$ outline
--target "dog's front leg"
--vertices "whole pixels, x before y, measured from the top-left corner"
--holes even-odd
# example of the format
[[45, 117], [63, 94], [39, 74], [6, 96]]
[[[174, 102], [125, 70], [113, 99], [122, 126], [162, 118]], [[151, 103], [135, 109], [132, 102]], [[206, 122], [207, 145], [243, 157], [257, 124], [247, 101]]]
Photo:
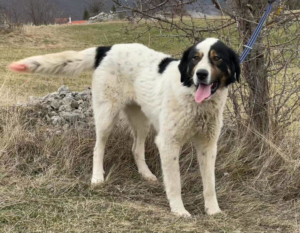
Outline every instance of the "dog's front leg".
[[184, 207], [181, 195], [181, 182], [180, 177], [179, 158], [180, 146], [175, 145], [167, 142], [160, 137], [156, 137], [156, 143], [158, 147], [160, 154], [163, 173], [163, 177], [167, 196], [172, 212], [180, 216], [189, 217], [190, 215], [189, 213]]
[[199, 163], [201, 175], [202, 177], [203, 187], [203, 191], [205, 206], [205, 210], [208, 215], [211, 215], [216, 214], [221, 212], [220, 208], [219, 207], [216, 195], [215, 186], [215, 163], [217, 151], [217, 142], [205, 144], [198, 141], [195, 146], [197, 151], [197, 158]]

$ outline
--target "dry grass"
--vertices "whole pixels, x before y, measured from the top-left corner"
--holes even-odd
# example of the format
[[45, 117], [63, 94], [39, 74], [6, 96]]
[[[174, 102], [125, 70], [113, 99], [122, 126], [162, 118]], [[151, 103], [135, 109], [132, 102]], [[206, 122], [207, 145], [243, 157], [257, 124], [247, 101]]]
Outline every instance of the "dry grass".
[[146, 146], [147, 162], [152, 170], [159, 178], [159, 183], [144, 182], [139, 176], [132, 157], [130, 131], [122, 123], [116, 127], [108, 142], [105, 160], [106, 182], [102, 187], [90, 188], [90, 179], [94, 141], [94, 129], [72, 129], [64, 132], [47, 125], [43, 119], [44, 109], [2, 108], [0, 119], [1, 138], [0, 143], [1, 152], [0, 163], [0, 232], [30, 232], [43, 231], [60, 232], [65, 231], [88, 232], [170, 232], [174, 231], [203, 232], [299, 232], [299, 190], [300, 186], [299, 155], [290, 146], [283, 147], [288, 141], [267, 150], [268, 152], [260, 153], [261, 149], [270, 144], [262, 142], [255, 146], [249, 146], [247, 137], [253, 137], [253, 135], [244, 136], [238, 135], [231, 129], [225, 129], [220, 139], [219, 156], [216, 170], [218, 199], [224, 214], [212, 217], [204, 215], [201, 179], [199, 173], [194, 149], [188, 144], [183, 150], [180, 162], [183, 186], [183, 197], [186, 208], [195, 216], [190, 219], [181, 219], [170, 214], [162, 183], [159, 156], [153, 142], [153, 132], [149, 138]]
[[[0, 40], [0, 94], [2, 107], [0, 113], [0, 232], [176, 232], [180, 231], [189, 232], [300, 232], [300, 171], [299, 130], [294, 134], [286, 135], [282, 132], [281, 141], [271, 143], [250, 130], [245, 130], [245, 135], [238, 134], [230, 120], [226, 120], [224, 129], [219, 142], [219, 149], [216, 170], [216, 185], [218, 198], [223, 214], [211, 217], [204, 214], [201, 178], [198, 169], [195, 152], [190, 144], [183, 149], [180, 161], [183, 187], [183, 198], [186, 208], [195, 216], [190, 219], [177, 218], [170, 213], [163, 186], [158, 152], [153, 143], [154, 133], [149, 136], [146, 147], [147, 162], [154, 173], [160, 180], [156, 183], [145, 182], [138, 174], [131, 151], [132, 142], [130, 132], [124, 124], [118, 124], [108, 142], [105, 158], [106, 184], [97, 188], [90, 188], [90, 179], [92, 164], [92, 153], [95, 140], [94, 129], [82, 129], [74, 128], [66, 131], [47, 125], [44, 119], [44, 112], [42, 108], [27, 109], [8, 107], [13, 103], [26, 100], [29, 95], [42, 95], [54, 91], [62, 84], [68, 85], [74, 90], [81, 90], [90, 84], [90, 78], [86, 75], [76, 79], [45, 78], [11, 74], [6, 71], [6, 65], [13, 60], [32, 55], [71, 49], [81, 49], [99, 44], [132, 42], [133, 35], [123, 35], [120, 31], [122, 23], [84, 26], [58, 27], [28, 27], [4, 36]], [[151, 47], [175, 54], [184, 44], [162, 46], [168, 41], [151, 42]], [[141, 38], [141, 42], [147, 44], [149, 38]]]

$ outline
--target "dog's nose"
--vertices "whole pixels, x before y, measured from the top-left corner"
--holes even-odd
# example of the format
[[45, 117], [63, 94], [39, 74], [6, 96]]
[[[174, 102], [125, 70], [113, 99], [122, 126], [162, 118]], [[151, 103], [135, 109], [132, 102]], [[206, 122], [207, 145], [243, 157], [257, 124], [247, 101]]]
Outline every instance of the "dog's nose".
[[197, 76], [200, 81], [204, 81], [208, 76], [208, 71], [203, 69], [201, 69], [196, 72]]

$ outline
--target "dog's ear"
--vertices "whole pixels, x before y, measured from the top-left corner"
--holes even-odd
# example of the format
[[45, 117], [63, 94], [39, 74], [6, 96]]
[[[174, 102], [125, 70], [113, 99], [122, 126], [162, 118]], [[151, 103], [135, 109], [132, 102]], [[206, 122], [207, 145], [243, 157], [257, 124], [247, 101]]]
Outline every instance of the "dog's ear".
[[190, 53], [194, 46], [192, 46], [185, 50], [184, 52], [179, 65], [178, 67], [181, 74], [181, 82], [182, 82], [184, 86], [188, 86], [188, 87], [192, 85], [192, 80], [189, 74], [188, 66], [189, 64], [189, 57]]
[[227, 82], [227, 86], [228, 85], [235, 82], [235, 81], [239, 82], [240, 80], [240, 75], [241, 71], [240, 64], [240, 60], [238, 54], [231, 49], [229, 49], [229, 53], [230, 69], [231, 73], [230, 77]]

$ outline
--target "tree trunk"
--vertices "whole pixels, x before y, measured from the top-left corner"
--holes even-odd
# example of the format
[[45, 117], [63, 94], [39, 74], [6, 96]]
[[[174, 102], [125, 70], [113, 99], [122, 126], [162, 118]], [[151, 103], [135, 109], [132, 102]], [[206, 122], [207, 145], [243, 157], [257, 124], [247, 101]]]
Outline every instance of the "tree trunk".
[[[269, 139], [270, 133], [270, 108], [269, 104], [270, 96], [268, 78], [267, 69], [265, 65], [265, 47], [263, 43], [263, 35], [261, 34], [255, 44], [254, 47], [246, 59], [243, 64], [243, 76], [250, 88], [248, 106], [246, 110], [249, 116], [250, 126]], [[242, 0], [240, 8], [242, 12], [241, 17], [247, 20], [241, 20], [239, 25], [240, 33], [244, 45], [246, 45], [254, 31], [264, 12], [267, 1], [255, 0]]]

